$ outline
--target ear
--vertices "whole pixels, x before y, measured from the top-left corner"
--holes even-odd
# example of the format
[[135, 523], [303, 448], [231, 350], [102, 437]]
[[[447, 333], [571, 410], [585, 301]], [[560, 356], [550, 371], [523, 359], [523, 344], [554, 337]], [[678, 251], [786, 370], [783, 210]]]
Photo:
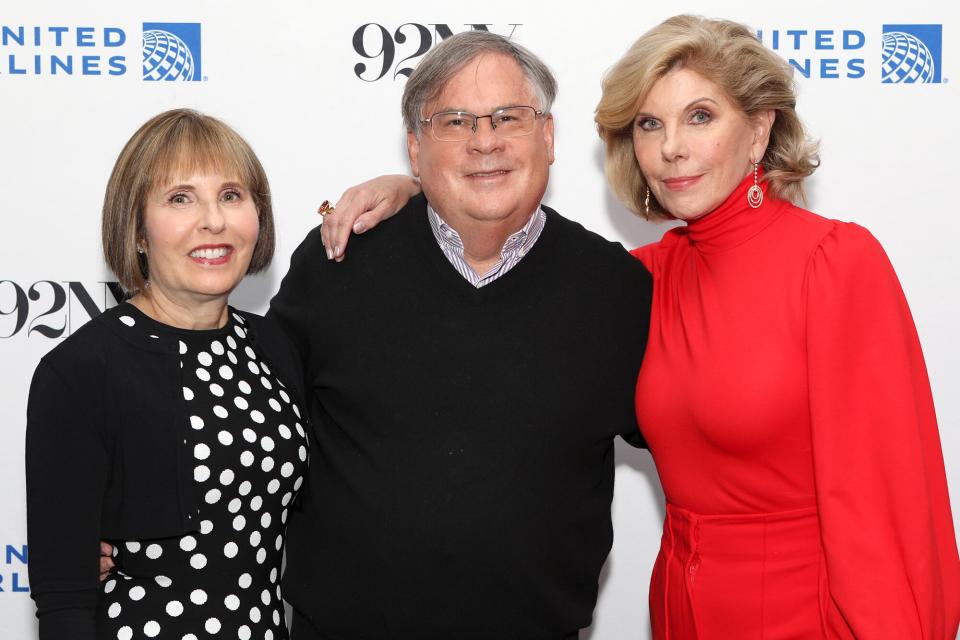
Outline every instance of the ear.
[[420, 147], [420, 143], [418, 137], [412, 130], [408, 130], [407, 135], [407, 150], [412, 174], [416, 177], [420, 177], [418, 162]]
[[755, 160], [759, 162], [764, 156], [769, 143], [770, 135], [776, 116], [776, 111], [771, 109], [757, 113], [753, 118], [753, 129], [754, 133], [753, 140], [751, 147], [751, 157]]
[[554, 162], [554, 122], [552, 114], [547, 114], [544, 119], [543, 135], [547, 153], [548, 160], [548, 164], [552, 165]]

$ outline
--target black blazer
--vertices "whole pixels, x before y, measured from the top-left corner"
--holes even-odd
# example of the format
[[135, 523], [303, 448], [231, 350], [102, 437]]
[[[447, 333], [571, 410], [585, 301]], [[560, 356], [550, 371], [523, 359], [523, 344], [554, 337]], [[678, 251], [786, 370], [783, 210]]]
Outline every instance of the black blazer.
[[[195, 443], [183, 400], [179, 363], [179, 340], [163, 334], [154, 339], [139, 332], [127, 331], [116, 319], [122, 312], [122, 304], [91, 320], [40, 360], [32, 381], [27, 412], [26, 460], [29, 573], [32, 596], [37, 604], [42, 638], [77, 638], [77, 630], [90, 624], [100, 590], [98, 576], [99, 540], [174, 537], [199, 529], [199, 497], [193, 477], [192, 451]], [[246, 319], [248, 335], [260, 357], [277, 373], [303, 407], [302, 367], [293, 348], [276, 324], [252, 313], [236, 312]]]

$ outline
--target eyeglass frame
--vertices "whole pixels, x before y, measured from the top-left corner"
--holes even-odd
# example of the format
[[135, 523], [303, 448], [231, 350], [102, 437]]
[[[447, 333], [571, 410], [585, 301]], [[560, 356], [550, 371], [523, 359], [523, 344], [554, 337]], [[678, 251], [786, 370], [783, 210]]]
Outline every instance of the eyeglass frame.
[[[479, 115], [464, 111], [443, 111], [432, 114], [429, 118], [423, 119], [419, 121], [419, 125], [429, 125], [430, 135], [435, 141], [442, 142], [462, 142], [468, 140], [476, 134], [480, 119], [486, 118], [490, 118], [492, 131], [498, 137], [505, 139], [527, 136], [533, 134], [534, 128], [527, 132], [511, 136], [503, 136], [497, 133], [497, 127], [493, 121], [493, 117], [499, 113], [512, 109], [520, 108], [529, 109], [534, 112], [534, 122], [547, 114], [544, 110], [539, 110], [531, 105], [513, 105], [500, 108], [489, 114], [483, 115]], [[453, 139], [447, 140], [439, 138], [435, 135], [432, 120], [437, 117], [443, 115], [451, 115], [454, 114], [473, 117], [474, 121], [470, 137], [459, 139]]]

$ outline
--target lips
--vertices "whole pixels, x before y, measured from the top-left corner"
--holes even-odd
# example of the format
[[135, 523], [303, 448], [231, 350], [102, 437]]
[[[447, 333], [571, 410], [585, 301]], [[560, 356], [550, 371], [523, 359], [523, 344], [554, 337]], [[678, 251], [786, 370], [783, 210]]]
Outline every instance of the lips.
[[661, 181], [668, 190], [675, 191], [682, 191], [691, 187], [697, 183], [702, 177], [702, 173], [701, 175], [691, 176], [681, 176], [661, 179]]
[[208, 265], [219, 265], [228, 262], [233, 252], [233, 246], [222, 244], [216, 245], [203, 245], [195, 248], [187, 255], [195, 262]]
[[501, 177], [506, 175], [511, 171], [506, 169], [492, 169], [488, 170], [471, 172], [465, 175], [469, 178], [473, 178], [480, 179]]

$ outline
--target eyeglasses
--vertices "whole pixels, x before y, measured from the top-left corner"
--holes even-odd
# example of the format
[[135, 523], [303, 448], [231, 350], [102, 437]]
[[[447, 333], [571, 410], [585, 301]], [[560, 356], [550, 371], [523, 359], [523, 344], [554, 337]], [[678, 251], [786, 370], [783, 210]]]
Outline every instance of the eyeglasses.
[[518, 137], [531, 134], [534, 130], [536, 120], [545, 114], [530, 106], [514, 106], [496, 110], [491, 114], [479, 116], [468, 112], [456, 111], [434, 113], [431, 117], [420, 121], [421, 125], [428, 127], [433, 138], [438, 141], [463, 141], [472, 137], [476, 132], [479, 120], [483, 118], [490, 118], [494, 134], [502, 138]]

